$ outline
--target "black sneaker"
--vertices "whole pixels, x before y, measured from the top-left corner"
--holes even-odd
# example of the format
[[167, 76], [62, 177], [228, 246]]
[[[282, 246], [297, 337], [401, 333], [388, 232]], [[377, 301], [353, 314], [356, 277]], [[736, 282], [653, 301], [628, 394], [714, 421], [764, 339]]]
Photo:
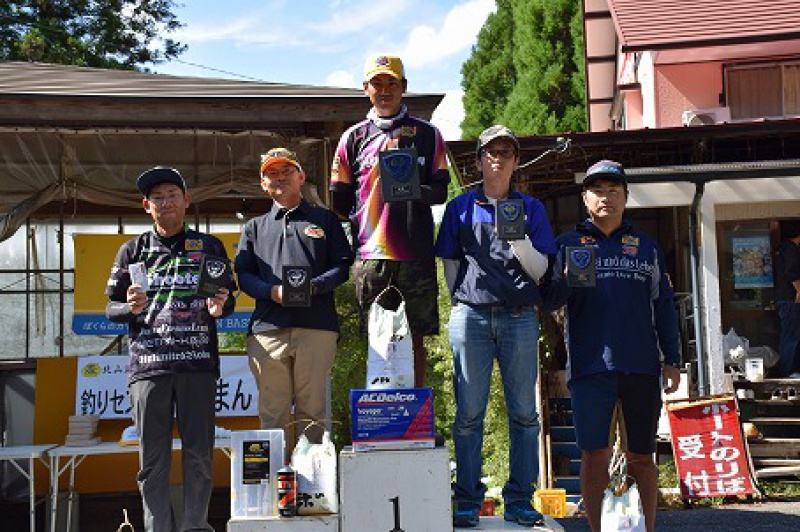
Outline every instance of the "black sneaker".
[[453, 526], [457, 528], [475, 528], [479, 523], [479, 508], [460, 508], [458, 507], [453, 510]]

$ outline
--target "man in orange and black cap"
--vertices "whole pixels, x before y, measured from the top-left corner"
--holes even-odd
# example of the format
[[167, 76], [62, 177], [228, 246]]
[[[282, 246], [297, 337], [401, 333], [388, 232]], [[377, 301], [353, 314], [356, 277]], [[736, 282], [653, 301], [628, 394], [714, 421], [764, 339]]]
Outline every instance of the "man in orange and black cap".
[[[431, 206], [446, 202], [449, 177], [445, 143], [438, 129], [428, 122], [410, 115], [402, 101], [407, 85], [403, 63], [398, 56], [379, 54], [366, 60], [363, 88], [372, 105], [366, 119], [349, 128], [341, 137], [334, 158], [330, 184], [332, 207], [341, 217], [350, 219], [352, 238], [357, 255], [353, 273], [357, 296], [363, 315], [378, 295], [388, 286], [395, 286], [403, 296], [412, 334], [414, 356], [415, 386], [424, 386], [426, 373], [426, 354], [423, 343], [423, 336], [439, 334], [439, 322], [437, 296], [438, 289], [433, 245], [434, 225]], [[411, 170], [419, 177], [419, 198], [394, 201], [384, 197], [380, 158], [395, 149], [410, 152], [413, 147], [414, 158]]]
[[[250, 323], [247, 345], [250, 367], [259, 391], [258, 407], [261, 429], [282, 429], [290, 435], [292, 406], [301, 434], [312, 421], [318, 430], [309, 430], [308, 439], [318, 443], [325, 425], [328, 402], [327, 385], [336, 350], [339, 326], [334, 297], [335, 288], [347, 280], [353, 252], [337, 216], [327, 209], [311, 205], [303, 198], [301, 187], [306, 177], [295, 152], [284, 148], [273, 148], [263, 156], [260, 171], [261, 188], [273, 198], [273, 205], [267, 213], [249, 220], [243, 229], [235, 260], [237, 275], [243, 291], [255, 299], [256, 305]], [[293, 287], [293, 282], [301, 298], [298, 307], [289, 292]], [[286, 441], [287, 458], [295, 446], [295, 441]], [[307, 295], [299, 288], [308, 287]]]

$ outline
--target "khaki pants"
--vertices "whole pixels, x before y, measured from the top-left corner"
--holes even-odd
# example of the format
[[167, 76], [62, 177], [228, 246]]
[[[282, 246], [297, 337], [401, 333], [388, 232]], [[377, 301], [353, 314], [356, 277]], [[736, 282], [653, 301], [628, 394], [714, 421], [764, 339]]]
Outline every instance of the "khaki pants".
[[296, 434], [302, 434], [311, 421], [319, 423], [320, 430], [307, 434], [312, 441], [319, 441], [325, 423], [328, 403], [328, 381], [336, 350], [337, 332], [298, 328], [289, 328], [257, 333], [248, 337], [247, 350], [250, 365], [259, 393], [258, 409], [261, 429], [284, 429], [287, 459], [291, 456], [296, 440], [291, 429], [293, 404], [297, 421]]

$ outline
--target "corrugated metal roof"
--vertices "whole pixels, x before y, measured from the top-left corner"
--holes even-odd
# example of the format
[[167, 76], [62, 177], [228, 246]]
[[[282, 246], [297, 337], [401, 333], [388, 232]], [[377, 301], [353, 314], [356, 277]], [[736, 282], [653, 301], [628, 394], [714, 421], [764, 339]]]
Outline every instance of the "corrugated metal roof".
[[85, 96], [127, 97], [146, 98], [150, 97], [199, 98], [307, 98], [350, 97], [364, 99], [362, 89], [327, 87], [192, 77], [181, 77], [149, 73], [28, 62], [0, 62], [0, 94], [18, 95]]
[[624, 52], [666, 49], [675, 49], [706, 46], [789, 40], [800, 38], [800, 0], [608, 0], [611, 11]]

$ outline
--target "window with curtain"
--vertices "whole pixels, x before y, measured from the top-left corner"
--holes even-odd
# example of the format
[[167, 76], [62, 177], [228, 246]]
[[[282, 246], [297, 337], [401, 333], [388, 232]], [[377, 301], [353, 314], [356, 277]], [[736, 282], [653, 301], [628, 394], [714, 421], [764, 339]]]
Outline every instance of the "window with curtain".
[[770, 63], [772, 64], [741, 66], [741, 65], [726, 67], [726, 91], [732, 119], [748, 119], [792, 116], [800, 114], [800, 63]]

